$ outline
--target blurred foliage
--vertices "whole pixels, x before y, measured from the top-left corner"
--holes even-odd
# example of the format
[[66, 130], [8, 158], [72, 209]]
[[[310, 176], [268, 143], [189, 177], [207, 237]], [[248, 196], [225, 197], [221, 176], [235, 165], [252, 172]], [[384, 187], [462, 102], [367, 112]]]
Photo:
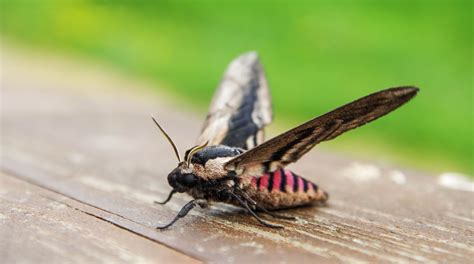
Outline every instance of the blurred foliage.
[[260, 53], [271, 87], [276, 117], [285, 127], [294, 125], [362, 96], [387, 87], [412, 84], [421, 87], [421, 92], [415, 100], [388, 117], [340, 138], [332, 145], [351, 153], [367, 152], [380, 154], [391, 149], [392, 158], [434, 170], [456, 170], [473, 174], [473, 122], [472, 95], [473, 55], [472, 51], [473, 7], [472, 1], [324, 1], [318, 2], [272, 1], [161, 1], [155, 2], [131, 1], [3, 1], [2, 6], [2, 21], [1, 32], [4, 38], [13, 39], [63, 52], [72, 52], [102, 60], [131, 73], [154, 79], [204, 111], [228, 62], [243, 51], [256, 50]]

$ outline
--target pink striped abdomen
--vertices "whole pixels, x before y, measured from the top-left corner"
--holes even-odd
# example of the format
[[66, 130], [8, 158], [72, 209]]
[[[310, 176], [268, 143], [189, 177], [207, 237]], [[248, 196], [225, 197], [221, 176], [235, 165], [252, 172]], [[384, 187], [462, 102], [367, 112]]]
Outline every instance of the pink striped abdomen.
[[255, 200], [261, 205], [268, 209], [273, 209], [293, 207], [302, 205], [316, 201], [323, 201], [327, 200], [327, 193], [318, 188], [318, 186], [310, 181], [305, 179], [302, 177], [295, 174], [289, 170], [279, 169], [273, 172], [264, 174], [263, 176], [257, 177], [252, 177], [251, 184], [247, 189], [254, 200]]

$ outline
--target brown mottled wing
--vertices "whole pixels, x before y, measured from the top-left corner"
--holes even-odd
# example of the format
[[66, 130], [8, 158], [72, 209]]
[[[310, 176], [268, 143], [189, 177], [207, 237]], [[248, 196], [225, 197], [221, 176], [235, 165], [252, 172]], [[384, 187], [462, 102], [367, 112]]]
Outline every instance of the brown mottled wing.
[[270, 95], [266, 78], [258, 56], [256, 52], [248, 52], [238, 57], [230, 63], [216, 92], [213, 99], [201, 133], [198, 139], [198, 145], [208, 141], [210, 145], [224, 145], [246, 149], [250, 149], [263, 142], [263, 127], [272, 122], [272, 111]]
[[356, 128], [380, 117], [392, 111], [405, 103], [415, 96], [418, 91], [417, 87], [398, 87], [380, 91], [362, 98], [309, 121], [278, 136], [232, 159], [225, 164], [225, 168], [229, 170], [250, 169], [260, 171], [271, 171], [296, 161], [313, 147], [320, 142], [330, 140], [347, 131]]

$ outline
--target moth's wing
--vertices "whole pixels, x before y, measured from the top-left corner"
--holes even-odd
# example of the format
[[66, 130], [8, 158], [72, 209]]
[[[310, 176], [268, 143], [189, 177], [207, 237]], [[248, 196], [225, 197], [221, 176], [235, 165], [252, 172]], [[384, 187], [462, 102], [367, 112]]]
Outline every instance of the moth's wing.
[[224, 145], [246, 149], [250, 149], [263, 142], [263, 128], [272, 122], [272, 111], [271, 100], [267, 82], [263, 69], [256, 52], [248, 52], [238, 57], [230, 63], [214, 96], [206, 119], [197, 143], [200, 145], [208, 141], [208, 145]]
[[296, 161], [313, 147], [320, 142], [330, 140], [347, 131], [363, 125], [384, 115], [404, 104], [417, 94], [419, 88], [413, 87], [398, 87], [380, 91], [362, 98], [309, 121], [278, 136], [232, 159], [225, 164], [225, 168], [229, 170], [250, 169], [260, 172], [271, 171]]

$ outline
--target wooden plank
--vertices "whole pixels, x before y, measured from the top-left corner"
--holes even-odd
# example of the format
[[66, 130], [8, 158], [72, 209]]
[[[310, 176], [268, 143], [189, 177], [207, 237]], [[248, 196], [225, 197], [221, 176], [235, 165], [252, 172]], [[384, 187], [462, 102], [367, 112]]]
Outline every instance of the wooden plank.
[[2, 263], [149, 263], [155, 263], [159, 260], [165, 263], [200, 263], [187, 256], [149, 240], [103, 221], [93, 215], [84, 213], [87, 207], [68, 198], [25, 182], [0, 172], [0, 185], [2, 189], [0, 193], [0, 254]]
[[[89, 205], [85, 211], [138, 234], [204, 260], [224, 263], [256, 261], [265, 262], [294, 262], [298, 261], [353, 262], [467, 262], [474, 257], [473, 219], [474, 201], [472, 192], [447, 188], [439, 184], [436, 177], [413, 171], [399, 169], [365, 160], [353, 161], [331, 153], [314, 151], [291, 169], [319, 184], [329, 192], [331, 197], [327, 207], [309, 207], [281, 212], [299, 217], [297, 222], [268, 220], [285, 225], [285, 230], [273, 230], [262, 227], [239, 209], [218, 203], [207, 210], [197, 210], [167, 231], [156, 231], [154, 227], [168, 222], [189, 198], [180, 194], [166, 206], [156, 206], [151, 202], [163, 199], [170, 189], [166, 181], [166, 174], [177, 165], [172, 150], [160, 136], [149, 119], [149, 113], [155, 114], [182, 149], [191, 146], [200, 128], [204, 116], [198, 116], [166, 102], [167, 97], [154, 95], [140, 96], [140, 92], [131, 92], [132, 88], [150, 89], [145, 85], [124, 80], [114, 75], [104, 75], [62, 60], [48, 62], [48, 67], [44, 67], [44, 58], [10, 52], [4, 59], [3, 97], [2, 116], [1, 169], [20, 178]], [[95, 87], [94, 91], [82, 87]], [[60, 76], [51, 73], [60, 72]]]

